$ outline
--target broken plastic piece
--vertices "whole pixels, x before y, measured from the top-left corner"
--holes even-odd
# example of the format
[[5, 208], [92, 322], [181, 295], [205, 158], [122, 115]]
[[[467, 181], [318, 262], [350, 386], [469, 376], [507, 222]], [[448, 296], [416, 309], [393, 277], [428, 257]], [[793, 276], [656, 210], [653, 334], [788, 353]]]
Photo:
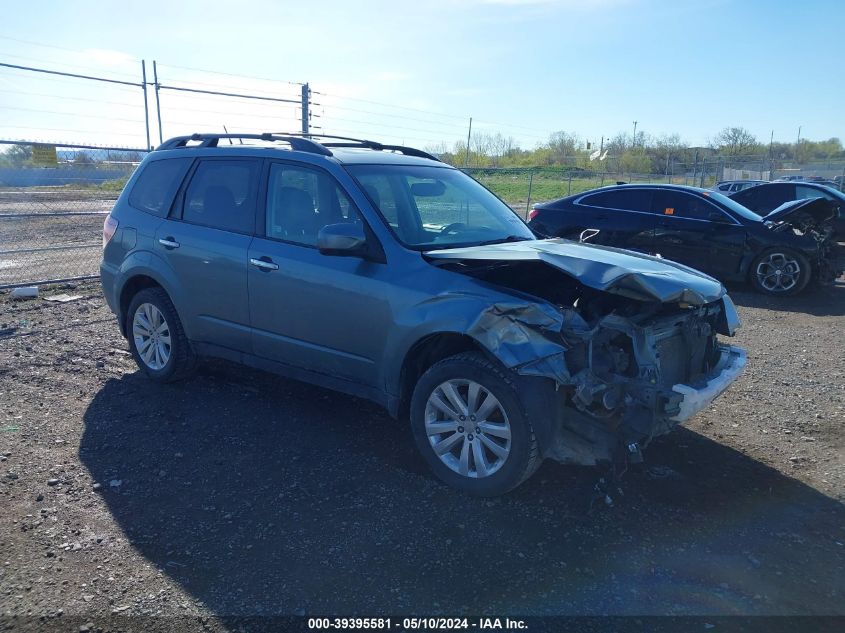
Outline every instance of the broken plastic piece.
[[10, 293], [10, 297], [14, 299], [25, 299], [34, 298], [38, 297], [38, 286], [29, 286], [25, 287], [14, 288]]
[[45, 296], [44, 299], [46, 301], [64, 303], [70, 302], [82, 298], [82, 295], [70, 295], [65, 293], [58, 294], [49, 296]]

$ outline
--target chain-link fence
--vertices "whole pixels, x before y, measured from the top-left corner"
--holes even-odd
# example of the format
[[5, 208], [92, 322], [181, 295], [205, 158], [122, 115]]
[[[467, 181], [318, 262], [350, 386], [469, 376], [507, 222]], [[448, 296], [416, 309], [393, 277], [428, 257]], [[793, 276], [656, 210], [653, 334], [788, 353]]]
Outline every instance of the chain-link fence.
[[[102, 224], [128, 178], [147, 152], [143, 149], [103, 148], [75, 145], [47, 145], [0, 142], [0, 288], [97, 276], [101, 250]], [[669, 183], [710, 187], [730, 169], [721, 161], [708, 163], [699, 162], [690, 169], [681, 168], [674, 175], [595, 172], [577, 168], [467, 168], [463, 170], [489, 188], [525, 219], [533, 203], [551, 200], [619, 182], [636, 183]], [[832, 165], [830, 171], [841, 169], [840, 165]]]
[[818, 182], [845, 191], [845, 163], [829, 161], [815, 164], [806, 164], [791, 170], [784, 168], [771, 172], [761, 169], [769, 163], [758, 162], [760, 169], [754, 170], [752, 165], [720, 158], [709, 161], [701, 161], [691, 165], [674, 165], [676, 171], [666, 174], [649, 174], [624, 172], [601, 172], [575, 168], [463, 168], [463, 171], [483, 184], [507, 203], [525, 219], [532, 204], [548, 201], [604, 186], [619, 183], [653, 183], [687, 185], [708, 188], [720, 181], [745, 179], [772, 180], [776, 178], [799, 178]]
[[145, 154], [144, 150], [27, 144], [0, 145], [0, 288], [39, 283], [77, 279], [96, 276], [101, 255], [103, 222], [126, 181]]
[[552, 200], [596, 188], [621, 182], [632, 183], [668, 183], [686, 185], [709, 186], [715, 182], [715, 176], [706, 174], [666, 175], [592, 172], [574, 169], [534, 168], [463, 168], [464, 172], [476, 179], [502, 199], [525, 219], [532, 204]]

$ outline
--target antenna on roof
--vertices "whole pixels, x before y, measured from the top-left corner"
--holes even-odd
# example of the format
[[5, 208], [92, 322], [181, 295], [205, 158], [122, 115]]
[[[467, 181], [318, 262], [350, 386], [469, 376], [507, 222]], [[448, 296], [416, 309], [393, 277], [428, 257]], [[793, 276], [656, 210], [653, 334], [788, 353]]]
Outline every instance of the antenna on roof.
[[[228, 136], [229, 134], [228, 129], [224, 124], [223, 126], [224, 131]], [[234, 144], [231, 137], [227, 140], [229, 140], [229, 144], [232, 145]], [[243, 139], [239, 139], [239, 144], [243, 145]]]

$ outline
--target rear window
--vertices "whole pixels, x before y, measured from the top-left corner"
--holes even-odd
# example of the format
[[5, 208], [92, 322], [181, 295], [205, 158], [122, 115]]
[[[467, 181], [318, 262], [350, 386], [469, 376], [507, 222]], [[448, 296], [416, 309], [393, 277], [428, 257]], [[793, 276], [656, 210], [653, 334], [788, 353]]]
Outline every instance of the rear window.
[[135, 208], [160, 217], [165, 217], [168, 213], [174, 197], [180, 185], [192, 162], [192, 158], [175, 158], [158, 160], [149, 162], [144, 166], [130, 193], [129, 204]]

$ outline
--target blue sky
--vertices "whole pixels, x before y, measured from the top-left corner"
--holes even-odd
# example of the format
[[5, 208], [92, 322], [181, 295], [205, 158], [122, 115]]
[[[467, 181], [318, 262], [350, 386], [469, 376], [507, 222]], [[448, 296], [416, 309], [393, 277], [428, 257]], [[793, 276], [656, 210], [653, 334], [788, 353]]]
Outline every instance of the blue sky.
[[[800, 125], [802, 138], [845, 137], [842, 34], [845, 30], [845, 1], [809, 0], [799, 3], [746, 0], [530, 0], [302, 1], [181, 2], [153, 0], [115, 4], [79, 0], [20, 4], [0, 23], [0, 62], [140, 81], [140, 60], [158, 60], [162, 83], [288, 97], [298, 97], [298, 86], [283, 82], [309, 82], [315, 93], [314, 124], [331, 131], [422, 145], [465, 138], [469, 116], [476, 131], [500, 131], [530, 148], [556, 130], [572, 131], [592, 142], [633, 128], [655, 135], [678, 133], [689, 145], [702, 145], [726, 126], [746, 126], [762, 140], [795, 141]], [[0, 67], [0, 137], [142, 146], [144, 142], [141, 89], [46, 77]], [[296, 130], [297, 107], [161, 91], [164, 136], [204, 129]], [[152, 107], [153, 144], [159, 139]]]

